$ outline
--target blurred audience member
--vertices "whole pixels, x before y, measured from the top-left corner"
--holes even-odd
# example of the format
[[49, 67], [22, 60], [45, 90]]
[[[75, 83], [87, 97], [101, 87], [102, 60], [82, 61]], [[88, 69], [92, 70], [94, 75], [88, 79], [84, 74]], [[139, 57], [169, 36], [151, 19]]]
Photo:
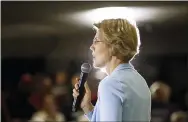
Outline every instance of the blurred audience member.
[[158, 101], [165, 103], [168, 103], [170, 98], [171, 93], [171, 89], [167, 84], [160, 82], [156, 82], [152, 84], [150, 88], [152, 97], [153, 100]]
[[171, 122], [188, 122], [188, 117], [187, 113], [182, 111], [177, 111], [179, 112], [175, 112], [172, 114], [170, 120], [171, 118]]
[[34, 80], [35, 84], [34, 87], [36, 88], [33, 88], [33, 91], [29, 98], [29, 102], [36, 108], [34, 109], [38, 109], [36, 110], [40, 109], [42, 106], [42, 96], [47, 92], [51, 91], [52, 89], [52, 81], [50, 77], [46, 75], [43, 75], [39, 74], [35, 76]]
[[42, 104], [42, 109], [37, 112], [32, 116], [31, 121], [35, 122], [37, 121], [44, 122], [48, 121], [55, 122], [65, 121], [65, 119], [64, 115], [60, 113], [57, 109], [57, 108], [54, 96], [52, 93], [46, 93], [43, 97], [43, 102], [42, 100], [43, 106]]
[[67, 94], [68, 91], [67, 86], [67, 76], [66, 72], [62, 71], [64, 72], [57, 72], [55, 76], [55, 86], [53, 87], [53, 91], [54, 95], [58, 95], [56, 96], [61, 95]]
[[52, 81], [52, 80], [49, 76], [45, 76], [47, 77], [44, 77], [42, 81], [42, 85], [44, 89], [44, 93], [46, 91], [51, 91], [53, 86]]
[[28, 73], [22, 75], [19, 82], [18, 83], [18, 87], [15, 87], [9, 91], [8, 95], [5, 101], [6, 101], [7, 110], [8, 110], [10, 115], [11, 121], [16, 120], [16, 121], [21, 119], [18, 118], [24, 119], [22, 120], [26, 120], [30, 118], [31, 118], [33, 112], [35, 112], [35, 108], [28, 102], [28, 95], [30, 94], [32, 85], [32, 75]]
[[152, 122], [169, 122], [169, 120], [171, 113], [175, 111], [177, 109], [175, 105], [170, 104], [169, 101], [171, 94], [171, 88], [166, 84], [159, 81], [159, 82], [157, 81], [152, 84], [150, 88], [152, 97]]
[[67, 75], [66, 71], [60, 71], [56, 73], [55, 78], [56, 84], [57, 84], [61, 85], [66, 83], [67, 81]]
[[30, 104], [28, 100], [28, 96], [24, 94], [18, 90], [16, 91], [11, 92], [9, 98], [7, 100], [7, 105], [10, 112], [11, 118], [15, 119], [20, 118], [27, 120], [31, 117], [33, 112], [35, 112], [35, 108]]
[[57, 100], [57, 104], [60, 109], [61, 112], [64, 113], [64, 114], [66, 118], [66, 120], [70, 121], [71, 119], [71, 103], [72, 103], [70, 95], [72, 93], [69, 90], [69, 83], [71, 83], [67, 81], [67, 76], [68, 76], [67, 72], [63, 71], [59, 72], [57, 72], [55, 76], [55, 83], [52, 91], [55, 96], [56, 96]]
[[31, 74], [27, 73], [25, 74], [23, 74], [20, 79], [18, 86], [20, 91], [21, 91], [26, 94], [30, 94], [33, 88], [33, 76]]

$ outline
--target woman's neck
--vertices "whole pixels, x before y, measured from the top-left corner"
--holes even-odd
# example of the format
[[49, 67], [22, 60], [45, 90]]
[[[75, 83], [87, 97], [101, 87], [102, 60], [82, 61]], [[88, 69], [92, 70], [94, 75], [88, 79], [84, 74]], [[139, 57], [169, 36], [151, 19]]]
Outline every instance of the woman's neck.
[[105, 68], [107, 75], [110, 75], [118, 65], [123, 63], [123, 62], [115, 57], [111, 57], [113, 58], [106, 64]]

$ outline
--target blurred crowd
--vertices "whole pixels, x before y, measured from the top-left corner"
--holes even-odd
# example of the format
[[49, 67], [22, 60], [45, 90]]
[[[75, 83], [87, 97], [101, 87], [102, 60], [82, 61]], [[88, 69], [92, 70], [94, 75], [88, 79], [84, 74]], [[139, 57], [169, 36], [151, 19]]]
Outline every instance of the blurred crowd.
[[[188, 112], [186, 110], [182, 110], [180, 106], [182, 106], [175, 103], [170, 102], [170, 99], [172, 91], [169, 85], [168, 85], [161, 81], [155, 81], [150, 87], [152, 98], [152, 122], [188, 122]], [[185, 99], [186, 101], [186, 98]], [[188, 108], [188, 105], [187, 106]]]
[[[2, 118], [1, 116], [3, 122], [12, 122], [39, 121], [43, 122], [50, 121], [56, 122], [65, 121], [87, 121], [82, 111], [80, 109], [78, 112], [74, 113], [71, 112], [72, 102], [73, 98], [72, 97], [72, 90], [76, 81], [76, 77], [80, 77], [78, 72], [70, 77], [66, 71], [60, 71], [52, 75], [50, 74], [41, 74], [43, 73], [31, 74], [27, 73], [22, 75], [18, 84], [17, 88], [8, 90], [4, 89], [2, 92], [2, 101], [1, 99], [2, 107]], [[172, 90], [169, 85], [166, 84], [162, 81], [155, 81], [150, 87], [151, 92], [152, 96], [152, 119], [151, 117], [152, 122], [188, 122], [188, 116], [187, 109], [182, 110], [177, 103], [170, 102], [170, 98], [171, 96]], [[96, 92], [92, 92], [92, 102], [94, 105], [97, 99]], [[187, 93], [185, 100], [187, 100], [188, 95]], [[188, 103], [187, 106], [188, 109]]]
[[[72, 81], [68, 83], [68, 75], [65, 71], [61, 71], [54, 74], [55, 75], [44, 74], [40, 74], [40, 73], [33, 75], [28, 73], [22, 75], [18, 84], [18, 87], [14, 89], [4, 90], [2, 92], [2, 114], [3, 112], [2, 118], [4, 122], [16, 122], [29, 121], [27, 120], [34, 121], [42, 121], [40, 122], [49, 121], [74, 121], [72, 120], [78, 121], [83, 119], [83, 113], [79, 110], [78, 112], [74, 113], [71, 112], [72, 102], [72, 91], [73, 87], [76, 82], [76, 77], [80, 77], [78, 73], [73, 75], [70, 80]], [[96, 98], [93, 97], [93, 101], [96, 101]]]

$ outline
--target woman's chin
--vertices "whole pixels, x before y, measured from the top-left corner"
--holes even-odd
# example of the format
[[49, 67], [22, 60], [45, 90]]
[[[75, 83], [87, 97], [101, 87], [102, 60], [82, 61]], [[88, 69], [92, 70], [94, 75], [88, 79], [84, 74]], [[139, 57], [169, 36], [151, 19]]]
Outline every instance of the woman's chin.
[[96, 64], [95, 60], [93, 60], [93, 67], [96, 68], [98, 67], [97, 62]]
[[93, 62], [93, 67], [96, 68], [96, 64], [97, 63]]
[[98, 63], [94, 61], [93, 62], [93, 67], [96, 68], [100, 68], [104, 66], [102, 65], [101, 65]]

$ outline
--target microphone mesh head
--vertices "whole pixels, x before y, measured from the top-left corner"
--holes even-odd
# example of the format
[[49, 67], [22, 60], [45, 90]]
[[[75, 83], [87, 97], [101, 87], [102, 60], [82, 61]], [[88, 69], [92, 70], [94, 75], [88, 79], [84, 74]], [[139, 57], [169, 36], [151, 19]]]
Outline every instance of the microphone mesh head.
[[90, 64], [88, 63], [83, 63], [81, 67], [81, 71], [84, 73], [89, 73], [90, 72], [92, 68]]

